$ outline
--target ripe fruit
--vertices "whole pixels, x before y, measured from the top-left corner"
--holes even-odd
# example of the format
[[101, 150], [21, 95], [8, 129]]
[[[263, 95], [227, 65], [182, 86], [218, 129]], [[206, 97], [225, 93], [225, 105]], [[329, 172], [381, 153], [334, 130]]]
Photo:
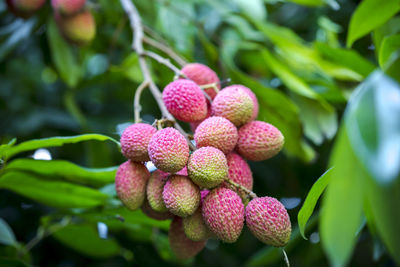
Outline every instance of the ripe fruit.
[[126, 207], [131, 210], [134, 210], [138, 208], [142, 205], [145, 198], [146, 185], [150, 174], [146, 167], [141, 163], [137, 163], [129, 160], [120, 165], [116, 173], [116, 178], [115, 183], [117, 194], [119, 198]]
[[188, 173], [191, 180], [195, 183], [201, 187], [208, 188], [212, 188], [217, 186], [222, 183], [228, 174], [228, 167], [226, 158], [223, 152], [213, 147], [202, 147], [193, 152], [189, 159], [188, 166]]
[[253, 111], [250, 121], [251, 119], [251, 121], [256, 119], [258, 115], [259, 110], [259, 106], [258, 101], [256, 96], [251, 89], [242, 85], [235, 85], [243, 90], [249, 95], [253, 102]]
[[148, 124], [142, 123], [135, 123], [126, 128], [122, 134], [120, 139], [121, 147], [122, 152], [125, 157], [133, 161], [142, 162], [149, 161], [150, 159], [148, 153], [148, 145], [151, 138], [157, 131], [155, 128]]
[[188, 238], [194, 241], [198, 241], [205, 240], [209, 238], [211, 234], [209, 230], [205, 224], [204, 221], [202, 214], [201, 207], [200, 207], [191, 215], [187, 217], [183, 218], [183, 226], [185, 234]]
[[154, 134], [150, 140], [148, 148], [148, 153], [151, 160], [156, 167], [161, 170], [165, 172], [174, 173], [182, 169], [186, 164], [188, 160], [189, 156], [189, 147], [184, 136], [175, 129], [170, 127], [158, 131]]
[[62, 15], [72, 15], [77, 13], [83, 9], [85, 5], [86, 0], [52, 0], [51, 3], [54, 10]]
[[209, 193], [202, 204], [202, 214], [206, 225], [218, 238], [227, 243], [232, 243], [236, 241], [240, 235], [244, 224], [244, 206], [240, 197], [232, 190], [225, 188], [216, 188]]
[[168, 211], [168, 210], [165, 205], [162, 197], [162, 193], [164, 188], [164, 186], [168, 178], [168, 174], [163, 172], [159, 170], [156, 170], [151, 174], [147, 184], [146, 191], [147, 199], [150, 206], [154, 211], [160, 212], [164, 212]]
[[284, 206], [277, 199], [270, 197], [263, 197], [259, 198], [255, 198], [249, 202], [246, 208], [246, 224], [255, 237], [264, 243], [270, 245], [277, 247], [282, 247], [286, 245], [290, 239], [291, 231], [291, 225], [289, 216]]
[[87, 10], [78, 13], [71, 16], [65, 17], [62, 16], [56, 12], [54, 13], [56, 21], [61, 31], [66, 39], [71, 42], [80, 45], [84, 45], [90, 43], [94, 38], [96, 34], [96, 27], [94, 18], [91, 12]]
[[181, 217], [185, 217], [190, 215], [194, 213], [199, 206], [201, 197], [199, 188], [188, 178], [184, 176], [172, 175], [167, 181], [164, 187], [162, 195], [165, 205], [170, 212], [176, 215]]
[[239, 87], [234, 85], [225, 88], [217, 94], [212, 104], [212, 111], [214, 116], [220, 116], [225, 118], [231, 121], [234, 125], [238, 127], [250, 121], [253, 113], [254, 105], [252, 100], [250, 96], [243, 90]]
[[172, 250], [178, 259], [187, 259], [193, 257], [199, 253], [204, 247], [206, 242], [204, 241], [193, 241], [187, 238], [184, 232], [182, 222], [182, 218], [175, 216], [171, 224], [168, 235], [170, 246]]
[[252, 172], [248, 164], [241, 156], [236, 153], [233, 152], [227, 155], [228, 172], [228, 176], [230, 180], [245, 187], [250, 190], [254, 189], [253, 188], [253, 179]]
[[238, 137], [237, 128], [228, 120], [222, 117], [210, 117], [202, 122], [197, 128], [194, 135], [194, 139], [198, 148], [207, 146], [211, 146], [219, 149], [226, 154], [232, 151], [236, 145]]
[[176, 118], [183, 121], [188, 122], [193, 122], [197, 121], [202, 120], [206, 117], [207, 113], [207, 104], [206, 99], [201, 89], [197, 84], [192, 81], [183, 79], [179, 79], [172, 82], [165, 87], [162, 95], [165, 105], [170, 113]]
[[46, 0], [7, 0], [6, 2], [11, 12], [12, 12], [16, 15], [25, 18], [27, 18], [42, 7], [45, 4]]
[[149, 204], [148, 201], [145, 200], [142, 206], [141, 207], [142, 212], [148, 216], [149, 217], [156, 220], [164, 220], [171, 219], [175, 216], [173, 214], [168, 211], [164, 212], [158, 212], [152, 209]]
[[[207, 66], [199, 63], [191, 63], [184, 66], [181, 71], [184, 74], [190, 79], [200, 86], [215, 83], [218, 90], [220, 89], [220, 81], [216, 73], [211, 69]], [[214, 99], [217, 94], [217, 90], [213, 87], [208, 87], [203, 90], [208, 94], [211, 99]]]
[[241, 127], [238, 132], [239, 136], [237, 144], [237, 151], [245, 158], [249, 160], [256, 161], [260, 161], [268, 159], [276, 155], [283, 148], [284, 142], [284, 137], [278, 129], [272, 125], [265, 122], [259, 121], [252, 121]]

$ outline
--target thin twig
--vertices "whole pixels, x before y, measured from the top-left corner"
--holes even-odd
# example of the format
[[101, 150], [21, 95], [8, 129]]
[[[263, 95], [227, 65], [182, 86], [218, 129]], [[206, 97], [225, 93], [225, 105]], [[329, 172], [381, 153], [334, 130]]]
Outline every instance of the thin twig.
[[282, 250], [284, 257], [285, 262], [287, 267], [290, 267], [290, 263], [287, 255], [284, 249], [282, 247]]
[[146, 80], [142, 82], [136, 90], [135, 92], [134, 101], [134, 113], [135, 123], [137, 123], [141, 122], [140, 114], [142, 107], [141, 109], [140, 101], [140, 97], [143, 90], [149, 85], [149, 81], [147, 80]]
[[163, 52], [175, 61], [181, 67], [185, 66], [187, 63], [185, 60], [169, 47], [163, 43], [159, 42], [152, 38], [145, 36], [144, 35], [143, 40], [144, 42]]
[[257, 195], [253, 192], [245, 187], [239, 184], [232, 181], [231, 179], [227, 178], [226, 177], [225, 181], [235, 187], [242, 190], [252, 198], [257, 198]]
[[144, 55], [149, 57], [164, 65], [173, 71], [177, 76], [181, 76], [187, 79], [188, 79], [186, 75], [181, 72], [176, 66], [172, 64], [170, 60], [167, 58], [162, 57], [159, 55], [153, 52], [149, 51], [144, 51], [143, 54]]

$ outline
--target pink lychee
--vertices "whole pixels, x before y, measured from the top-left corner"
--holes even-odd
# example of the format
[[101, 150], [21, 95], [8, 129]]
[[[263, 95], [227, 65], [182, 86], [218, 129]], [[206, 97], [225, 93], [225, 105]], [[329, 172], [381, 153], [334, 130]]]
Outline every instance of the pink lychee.
[[75, 14], [82, 10], [85, 6], [86, 0], [51, 0], [51, 2], [53, 9], [61, 14], [66, 16]]
[[245, 86], [236, 84], [238, 85], [230, 85], [232, 86], [236, 86], [240, 88], [246, 92], [249, 95], [253, 102], [253, 111], [250, 121], [251, 119], [251, 121], [256, 119], [258, 115], [259, 109], [259, 104], [256, 96], [253, 91], [249, 88]]
[[214, 99], [217, 94], [217, 93], [220, 88], [220, 81], [217, 75], [212, 69], [205, 65], [198, 63], [191, 63], [184, 66], [181, 71], [184, 74], [190, 79], [200, 86], [215, 83], [217, 88], [211, 86], [203, 89], [208, 94], [211, 99]]
[[142, 123], [135, 123], [126, 128], [122, 134], [120, 139], [121, 149], [124, 156], [132, 161], [141, 162], [149, 161], [150, 159], [148, 153], [148, 148], [149, 142], [152, 136], [157, 132], [156, 128], [155, 128], [148, 124]]

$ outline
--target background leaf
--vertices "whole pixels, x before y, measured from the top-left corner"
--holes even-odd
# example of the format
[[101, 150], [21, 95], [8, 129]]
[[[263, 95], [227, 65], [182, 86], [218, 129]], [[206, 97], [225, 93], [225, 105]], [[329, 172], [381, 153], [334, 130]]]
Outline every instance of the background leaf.
[[17, 245], [17, 240], [16, 242], [15, 236], [12, 230], [5, 220], [4, 221], [1, 217], [0, 220], [0, 244], [13, 246]]

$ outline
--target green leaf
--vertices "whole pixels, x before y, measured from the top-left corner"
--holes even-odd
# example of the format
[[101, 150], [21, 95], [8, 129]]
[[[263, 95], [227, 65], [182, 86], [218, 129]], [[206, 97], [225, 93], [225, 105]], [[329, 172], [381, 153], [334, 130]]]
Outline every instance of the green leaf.
[[400, 17], [399, 16], [395, 17], [394, 17], [389, 20], [384, 24], [378, 28], [373, 31], [373, 35], [372, 35], [375, 48], [375, 52], [378, 59], [380, 57], [379, 56], [381, 44], [384, 38], [390, 35], [394, 35], [400, 32]]
[[85, 224], [80, 225], [70, 225], [54, 233], [54, 238], [68, 247], [78, 252], [90, 257], [98, 259], [102, 259], [111, 257], [119, 254], [121, 249], [117, 242], [112, 239], [101, 239], [98, 234], [95, 227], [91, 225]]
[[345, 266], [351, 255], [357, 239], [356, 234], [361, 222], [362, 216], [363, 194], [362, 186], [365, 173], [360, 166], [353, 151], [349, 150], [350, 144], [345, 129], [342, 128], [335, 143], [330, 165], [334, 167], [330, 172], [331, 179], [323, 199], [321, 210], [320, 227], [320, 234], [323, 247], [333, 267], [334, 266]]
[[288, 2], [292, 2], [300, 5], [311, 6], [319, 6], [324, 5], [326, 1], [324, 0], [285, 0]]
[[382, 69], [386, 69], [390, 64], [393, 60], [397, 59], [398, 55], [397, 55], [400, 51], [400, 34], [389, 36], [388, 36], [383, 39], [381, 45], [379, 53], [379, 65], [380, 65]]
[[87, 208], [102, 205], [107, 201], [108, 196], [96, 190], [86, 187], [72, 184], [64, 182], [41, 179], [37, 176], [23, 172], [12, 171], [14, 172], [8, 172], [0, 177], [0, 188], [7, 189], [46, 205], [61, 208]]
[[305, 236], [305, 230], [307, 223], [313, 212], [317, 202], [323, 192], [330, 181], [332, 168], [321, 175], [318, 179], [313, 185], [308, 194], [303, 204], [303, 205], [298, 214], [298, 224], [301, 236], [307, 240]]
[[359, 5], [353, 14], [350, 22], [349, 29], [347, 37], [347, 47], [351, 47], [354, 42], [372, 31], [386, 22], [400, 10], [400, 4], [399, 0], [387, 0], [383, 1], [379, 0], [363, 0]]
[[64, 137], [53, 137], [41, 139], [36, 139], [27, 141], [14, 146], [5, 151], [1, 151], [4, 153], [0, 156], [3, 156], [6, 158], [12, 157], [14, 155], [23, 152], [40, 148], [61, 146], [65, 144], [74, 143], [92, 140], [105, 141], [109, 140], [119, 145], [119, 142], [112, 138], [104, 135], [98, 134], [85, 134], [81, 135]]
[[262, 21], [266, 19], [267, 15], [266, 8], [265, 8], [263, 0], [254, 0], [250, 1], [244, 0], [234, 0], [233, 2], [237, 4], [243, 13], [247, 15], [247, 16], [251, 16], [256, 19]]
[[47, 35], [53, 61], [61, 77], [69, 87], [73, 88], [77, 86], [82, 76], [82, 67], [78, 64], [77, 59], [72, 50], [61, 35], [57, 26], [52, 17], [47, 24], [48, 28], [47, 31]]
[[0, 244], [13, 246], [17, 245], [17, 240], [16, 242], [15, 236], [12, 230], [5, 220], [4, 221], [1, 217], [0, 220]]
[[73, 182], [96, 186], [102, 186], [114, 182], [115, 178], [115, 174], [118, 167], [100, 168], [85, 168], [64, 160], [45, 160], [23, 159], [17, 159], [7, 164], [5, 170], [10, 171], [15, 170], [33, 172], [37, 174], [51, 176], [52, 179], [57, 179], [57, 177]]

